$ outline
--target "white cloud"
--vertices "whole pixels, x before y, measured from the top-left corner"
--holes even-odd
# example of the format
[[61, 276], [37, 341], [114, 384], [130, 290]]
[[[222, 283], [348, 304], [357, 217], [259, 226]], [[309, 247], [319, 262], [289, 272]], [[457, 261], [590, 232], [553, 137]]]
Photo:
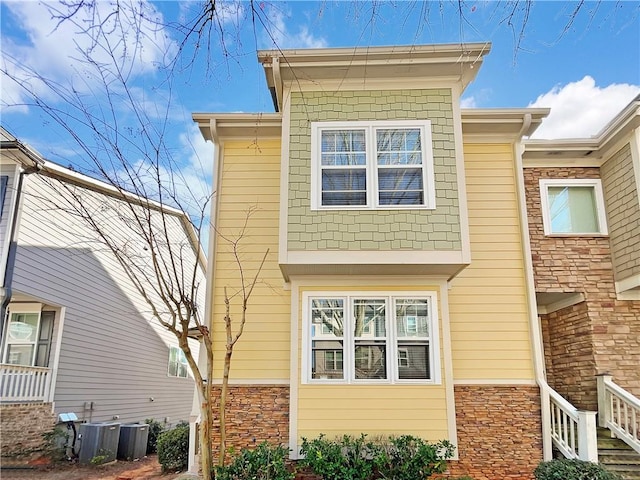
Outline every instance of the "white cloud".
[[535, 102], [530, 103], [528, 107], [546, 107], [551, 108], [550, 114], [543, 122], [540, 128], [533, 134], [531, 138], [545, 138], [549, 139], [566, 138], [582, 138], [591, 136], [596, 134], [640, 92], [640, 86], [627, 84], [614, 84], [604, 87], [597, 86], [594, 79], [587, 75], [580, 81], [569, 83], [563, 86], [555, 86], [548, 92], [539, 96]]
[[476, 100], [473, 96], [465, 98], [462, 98], [460, 102], [460, 107], [464, 109], [471, 108], [477, 108], [477, 104]]
[[291, 34], [285, 21], [289, 19], [289, 15], [279, 9], [273, 7], [268, 10], [268, 17], [269, 21], [268, 25], [270, 37], [267, 33], [267, 41], [271, 49], [275, 47], [282, 49], [305, 48], [322, 48], [327, 47], [328, 43], [323, 37], [316, 37], [311, 33], [306, 25], [300, 26], [297, 33]]
[[[27, 82], [35, 93], [44, 98], [49, 98], [48, 88], [36, 77], [44, 77], [65, 87], [73, 86], [76, 91], [85, 92], [90, 91], [96, 80], [96, 68], [88, 69], [83, 54], [90, 54], [91, 60], [113, 72], [114, 60], [125, 77], [132, 79], [140, 75], [154, 73], [170, 54], [175, 51], [175, 46], [161, 26], [164, 22], [160, 13], [148, 2], [119, 2], [119, 14], [115, 16], [113, 2], [99, 1], [86, 8], [81, 8], [70, 18], [61, 22], [52, 16], [58, 11], [62, 16], [72, 8], [59, 3], [21, 2], [6, 2], [6, 6], [27, 41], [17, 36], [10, 38], [4, 31], [2, 36], [3, 52], [3, 69], [20, 82]], [[27, 97], [16, 83], [2, 76], [2, 93], [4, 105], [24, 102]], [[87, 29], [101, 23], [103, 28]]]

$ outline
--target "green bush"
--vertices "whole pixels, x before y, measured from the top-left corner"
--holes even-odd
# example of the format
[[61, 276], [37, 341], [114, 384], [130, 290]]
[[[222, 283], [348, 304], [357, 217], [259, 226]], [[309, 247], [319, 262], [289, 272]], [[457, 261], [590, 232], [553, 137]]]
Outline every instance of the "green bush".
[[189, 435], [189, 423], [181, 422], [174, 428], [164, 432], [159, 435], [157, 443], [158, 459], [163, 472], [185, 470], [188, 465]]
[[385, 479], [396, 480], [411, 480], [427, 478], [436, 473], [443, 473], [446, 468], [446, 461], [452, 457], [454, 452], [454, 447], [449, 441], [443, 441], [433, 444], [428, 443], [419, 438], [408, 435], [397, 437], [392, 437], [382, 442], [374, 459], [375, 465], [380, 476]]
[[288, 455], [288, 450], [281, 446], [271, 446], [267, 442], [263, 442], [254, 449], [244, 449], [235, 457], [229, 465], [215, 468], [215, 480], [292, 480], [295, 475], [289, 472], [286, 466], [285, 459]]
[[536, 480], [621, 480], [622, 477], [606, 470], [601, 465], [593, 463], [577, 460], [561, 459], [563, 460], [554, 460], [540, 463], [534, 472]]
[[144, 423], [148, 425], [148, 438], [146, 451], [146, 455], [158, 452], [157, 451], [157, 444], [159, 435], [164, 431], [164, 427], [162, 423], [151, 418], [145, 419]]
[[446, 467], [446, 460], [453, 456], [454, 446], [446, 441], [430, 444], [419, 438], [407, 435], [398, 437], [382, 438], [375, 441], [367, 441], [364, 434], [357, 438], [346, 436], [331, 442], [323, 435], [310, 441], [303, 438], [301, 453], [305, 456], [299, 464], [310, 468], [313, 473], [320, 476], [325, 480], [367, 480], [378, 478], [393, 480], [410, 480], [425, 479], [436, 473], [443, 473]]
[[372, 459], [375, 455], [375, 444], [365, 441], [366, 435], [363, 434], [357, 438], [346, 435], [334, 441], [327, 440], [324, 434], [310, 441], [303, 437], [301, 452], [304, 456], [299, 464], [310, 468], [314, 474], [321, 476], [325, 480], [366, 480], [372, 478], [373, 468]]

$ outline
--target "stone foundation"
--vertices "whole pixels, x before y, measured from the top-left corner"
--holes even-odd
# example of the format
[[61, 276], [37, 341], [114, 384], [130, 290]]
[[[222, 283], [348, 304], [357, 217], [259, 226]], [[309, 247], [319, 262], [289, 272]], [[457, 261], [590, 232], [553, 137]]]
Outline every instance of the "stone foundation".
[[[538, 386], [509, 386], [475, 385], [471, 386], [455, 386], [455, 393], [459, 460], [450, 462], [448, 474], [452, 478], [468, 474], [475, 480], [513, 479], [532, 480], [534, 469], [542, 459], [542, 445], [540, 399]], [[231, 386], [229, 390], [227, 417], [227, 446], [236, 450], [254, 446], [264, 441], [283, 444], [288, 444], [289, 412], [289, 386]], [[217, 456], [217, 448], [219, 423], [215, 422], [213, 428], [214, 449]], [[308, 473], [300, 473], [298, 479], [312, 480], [318, 478]], [[214, 409], [218, 406], [219, 387], [214, 392]]]
[[454, 386], [455, 394], [459, 460], [450, 462], [448, 475], [453, 478], [464, 475], [469, 475], [475, 480], [517, 479], [522, 480], [532, 480], [534, 470], [543, 457], [542, 445], [540, 395], [538, 386], [507, 386], [475, 385], [473, 386]]
[[52, 403], [26, 403], [22, 404], [0, 404], [0, 442], [1, 454], [2, 458], [13, 457], [25, 457], [35, 452], [41, 451], [45, 445], [43, 434], [53, 430], [55, 423], [55, 416], [52, 412]]
[[[227, 448], [239, 449], [256, 446], [264, 441], [274, 444], [288, 444], [289, 433], [289, 386], [277, 385], [268, 385], [236, 386], [231, 385], [229, 389], [226, 412], [227, 418]], [[214, 454], [217, 458], [218, 453], [219, 433], [219, 417], [215, 415], [212, 431], [212, 438]], [[217, 411], [219, 404], [220, 386], [214, 386], [212, 394], [212, 402], [214, 410]]]

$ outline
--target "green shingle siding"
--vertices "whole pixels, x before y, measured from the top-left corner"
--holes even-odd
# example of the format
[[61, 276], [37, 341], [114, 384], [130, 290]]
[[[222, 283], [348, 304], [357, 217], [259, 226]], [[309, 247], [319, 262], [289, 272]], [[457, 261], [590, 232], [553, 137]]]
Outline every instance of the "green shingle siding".
[[[461, 244], [452, 102], [451, 90], [447, 89], [317, 92], [293, 93], [291, 98], [289, 164], [288, 249], [294, 251], [336, 249], [345, 250], [461, 250]], [[431, 120], [436, 191], [436, 210], [422, 210], [312, 211], [310, 207], [311, 199], [311, 121], [351, 121], [406, 120], [425, 119]]]

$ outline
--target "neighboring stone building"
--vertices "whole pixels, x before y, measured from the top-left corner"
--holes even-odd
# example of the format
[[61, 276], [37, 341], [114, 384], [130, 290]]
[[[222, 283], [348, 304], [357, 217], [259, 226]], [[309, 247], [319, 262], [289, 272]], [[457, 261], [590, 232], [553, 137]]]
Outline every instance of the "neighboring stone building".
[[561, 140], [530, 140], [525, 142], [523, 155], [529, 225], [536, 292], [543, 333], [547, 378], [551, 386], [580, 409], [598, 411], [596, 375], [607, 373], [612, 375], [615, 383], [640, 397], [640, 175], [640, 97], [638, 97], [593, 138]]

